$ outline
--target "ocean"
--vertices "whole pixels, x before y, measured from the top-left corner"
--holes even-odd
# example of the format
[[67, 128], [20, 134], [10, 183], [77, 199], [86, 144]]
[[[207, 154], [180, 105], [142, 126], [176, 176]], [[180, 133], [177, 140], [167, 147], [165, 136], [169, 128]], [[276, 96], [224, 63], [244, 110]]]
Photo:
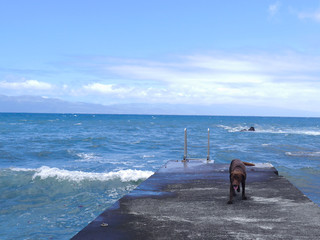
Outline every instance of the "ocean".
[[[188, 132], [188, 156], [196, 158], [207, 158], [207, 129], [210, 128], [210, 159], [217, 163], [228, 163], [235, 158], [254, 163], [269, 163], [275, 166], [277, 170], [320, 207], [320, 118], [252, 117], [210, 116], [111, 115], [0, 113], [0, 239], [69, 239], [125, 194], [132, 190], [169, 160], [182, 160], [184, 152], [184, 127]], [[252, 126], [256, 128], [255, 132], [240, 132]], [[226, 201], [229, 194], [226, 189]]]

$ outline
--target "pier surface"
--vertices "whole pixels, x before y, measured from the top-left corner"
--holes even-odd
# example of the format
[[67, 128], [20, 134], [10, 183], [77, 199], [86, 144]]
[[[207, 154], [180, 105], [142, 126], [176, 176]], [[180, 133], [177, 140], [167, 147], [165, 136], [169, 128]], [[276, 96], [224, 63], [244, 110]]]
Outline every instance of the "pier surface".
[[115, 204], [100, 215], [86, 227], [73, 237], [73, 239], [178, 239], [309, 239], [320, 239], [320, 208], [289, 182], [286, 178], [279, 176], [276, 169], [266, 164], [259, 167], [247, 167], [246, 194], [249, 200], [241, 200], [241, 193], [237, 194], [232, 204], [227, 204], [229, 192], [229, 165], [210, 163], [203, 161], [191, 161], [187, 162], [175, 161], [169, 161], [166, 165], [131, 192], [119, 200]]

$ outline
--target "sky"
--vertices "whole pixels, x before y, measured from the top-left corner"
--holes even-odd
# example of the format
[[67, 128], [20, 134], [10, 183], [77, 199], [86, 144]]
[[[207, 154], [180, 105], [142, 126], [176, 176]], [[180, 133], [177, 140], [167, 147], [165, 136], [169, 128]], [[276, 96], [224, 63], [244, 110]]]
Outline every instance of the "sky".
[[272, 109], [282, 109], [285, 116], [289, 110], [291, 115], [299, 115], [303, 110], [309, 116], [320, 117], [320, 0], [299, 1], [295, 0], [270, 1], [266, 0], [231, 0], [227, 1], [209, 0], [119, 0], [115, 1], [101, 0], [53, 1], [31, 0], [0, 0], [0, 95], [13, 96], [35, 96], [60, 99], [66, 101], [92, 103], [107, 105], [116, 104], [156, 104], [161, 105], [184, 104], [191, 108], [228, 104], [231, 115], [244, 105], [247, 110], [242, 115], [255, 115], [255, 109], [266, 109], [265, 115], [273, 115]]

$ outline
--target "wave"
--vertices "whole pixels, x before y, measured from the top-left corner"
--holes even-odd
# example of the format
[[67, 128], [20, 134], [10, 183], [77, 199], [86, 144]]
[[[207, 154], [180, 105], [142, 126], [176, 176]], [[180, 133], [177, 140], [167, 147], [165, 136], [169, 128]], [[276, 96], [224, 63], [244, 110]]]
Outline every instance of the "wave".
[[68, 155], [72, 157], [72, 158], [76, 158], [75, 162], [95, 162], [102, 163], [107, 162], [102, 157], [97, 155], [94, 153], [90, 153], [80, 152], [80, 153], [70, 149], [68, 150], [67, 151]]
[[79, 158], [79, 159], [75, 161], [78, 162], [91, 162], [95, 161], [100, 162], [99, 160], [102, 160], [99, 157], [92, 153], [75, 153], [75, 156]]
[[289, 134], [304, 135], [308, 135], [319, 136], [320, 134], [320, 129], [319, 131], [313, 130], [305, 130], [287, 129], [283, 130], [277, 129], [263, 129], [259, 130], [258, 128], [257, 132], [265, 133], [282, 134]]
[[300, 157], [320, 157], [320, 152], [285, 152], [285, 153], [287, 156]]
[[255, 165], [255, 167], [260, 168], [270, 168], [275, 167], [270, 163], [254, 163]]
[[[264, 128], [260, 126], [255, 126], [256, 133], [263, 133], [282, 134], [291, 134], [304, 135], [308, 135], [319, 136], [320, 134], [320, 129], [293, 129], [295, 128], [287, 129], [279, 129], [272, 127], [268, 128]], [[246, 126], [240, 125], [232, 127], [231, 126], [221, 125], [217, 125], [217, 127], [222, 128], [228, 131], [229, 132], [239, 132], [244, 129], [248, 129], [250, 127]]]
[[244, 129], [246, 129], [249, 127], [245, 126], [238, 126], [234, 127], [223, 125], [217, 125], [217, 127], [222, 128], [228, 131], [229, 132], [239, 132]]
[[59, 180], [65, 180], [79, 182], [86, 180], [89, 181], [105, 181], [116, 180], [118, 179], [123, 182], [137, 181], [144, 180], [150, 177], [153, 173], [152, 171], [132, 170], [133, 169], [115, 171], [111, 172], [101, 173], [92, 172], [76, 171], [64, 170], [66, 169], [52, 168], [47, 166], [43, 166], [35, 169], [25, 168], [10, 168], [10, 170], [15, 171], [22, 171], [35, 172], [32, 177], [33, 180], [39, 178], [43, 180], [49, 178], [55, 178]]

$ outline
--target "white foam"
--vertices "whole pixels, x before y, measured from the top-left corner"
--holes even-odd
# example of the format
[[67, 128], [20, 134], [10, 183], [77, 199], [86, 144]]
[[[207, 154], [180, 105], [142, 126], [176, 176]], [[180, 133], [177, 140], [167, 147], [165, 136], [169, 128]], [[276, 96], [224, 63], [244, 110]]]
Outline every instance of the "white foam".
[[98, 156], [93, 153], [78, 153], [73, 150], [67, 150], [69, 154], [78, 158], [75, 162], [96, 162], [101, 163], [106, 162], [104, 158], [103, 160], [101, 156]]
[[100, 158], [95, 155], [96, 154], [90, 153], [76, 153], [76, 156], [80, 158], [79, 160], [76, 160], [76, 162], [97, 162], [95, 161], [99, 162]]
[[311, 135], [318, 136], [320, 135], [320, 131], [297, 131], [294, 133], [299, 134]]
[[260, 168], [269, 168], [273, 167], [273, 165], [269, 163], [254, 163], [255, 165], [255, 167]]
[[233, 127], [222, 125], [218, 125], [216, 126], [224, 129], [228, 131], [229, 132], [239, 132], [244, 129], [245, 129], [249, 128], [245, 126], [239, 126]]
[[285, 154], [288, 156], [301, 157], [320, 157], [320, 152], [286, 152]]
[[78, 182], [86, 180], [93, 181], [107, 181], [119, 179], [123, 182], [136, 181], [147, 179], [149, 177], [154, 173], [150, 171], [134, 170], [130, 169], [104, 173], [89, 172], [77, 171], [71, 171], [63, 169], [56, 168], [52, 168], [47, 166], [43, 166], [37, 169], [19, 168], [11, 168], [12, 171], [33, 171], [35, 172], [32, 179], [41, 178], [39, 179], [55, 178], [59, 180], [65, 180]]
[[[308, 135], [319, 136], [320, 134], [320, 129], [309, 129], [311, 128], [303, 129], [288, 128], [282, 129], [278, 129], [274, 127], [267, 127], [259, 126], [255, 126], [255, 132], [258, 133], [262, 133], [281, 134], [289, 134]], [[216, 126], [222, 128], [230, 132], [239, 132], [244, 129], [248, 129], [249, 127], [244, 125], [232, 126], [234, 127], [223, 125], [218, 125]]]
[[16, 168], [12, 167], [14, 168], [10, 168], [10, 170], [18, 172], [35, 171], [36, 170], [29, 168]]
[[281, 134], [289, 134], [306, 135], [311, 135], [316, 136], [320, 135], [320, 131], [312, 130], [306, 130], [288, 129], [283, 129], [285, 130], [279, 129], [256, 129], [257, 132], [264, 133]]

